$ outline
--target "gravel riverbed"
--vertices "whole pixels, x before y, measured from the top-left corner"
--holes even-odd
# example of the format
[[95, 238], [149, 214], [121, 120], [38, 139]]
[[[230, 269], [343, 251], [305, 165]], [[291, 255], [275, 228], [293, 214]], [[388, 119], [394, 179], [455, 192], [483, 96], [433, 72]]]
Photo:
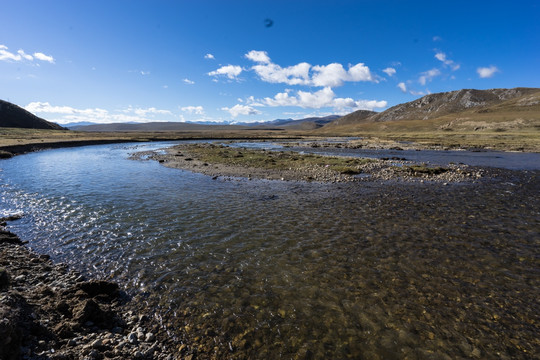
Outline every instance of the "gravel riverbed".
[[115, 282], [88, 279], [62, 264], [53, 263], [48, 255], [38, 254], [26, 247], [17, 236], [4, 229], [6, 220], [17, 220], [15, 218], [0, 219], [2, 225], [0, 231], [0, 360], [29, 359], [176, 359], [167, 340], [167, 335], [151, 315], [141, 310], [136, 297], [132, 298], [120, 289]]

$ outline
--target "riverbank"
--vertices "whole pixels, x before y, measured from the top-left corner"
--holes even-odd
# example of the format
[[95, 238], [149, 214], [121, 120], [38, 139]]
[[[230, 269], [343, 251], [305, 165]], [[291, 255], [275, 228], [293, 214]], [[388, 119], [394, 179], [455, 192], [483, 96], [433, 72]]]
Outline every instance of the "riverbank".
[[[217, 178], [230, 178], [239, 177], [251, 179], [279, 180], [284, 181], [312, 181], [330, 183], [336, 183], [370, 181], [388, 181], [393, 180], [409, 182], [434, 182], [443, 183], [472, 182], [478, 180], [487, 174], [485, 169], [472, 167], [462, 164], [452, 164], [442, 167], [415, 163], [402, 158], [396, 157], [385, 159], [373, 159], [338, 156], [324, 156], [286, 151], [267, 151], [263, 149], [249, 149], [210, 143], [201, 143], [197, 144], [182, 144], [160, 151], [137, 152], [132, 155], [132, 159], [151, 159], [159, 162], [168, 167], [187, 170], [200, 173]], [[314, 142], [309, 146], [320, 146], [321, 142]]]
[[16, 220], [17, 217], [0, 219], [0, 360], [25, 359], [175, 359], [173, 346], [164, 331], [148, 311], [141, 311], [136, 298], [132, 298], [120, 289], [116, 283], [102, 280], [88, 279], [64, 265], [53, 263], [47, 255], [40, 255], [27, 248], [17, 236], [4, 228], [6, 220]]

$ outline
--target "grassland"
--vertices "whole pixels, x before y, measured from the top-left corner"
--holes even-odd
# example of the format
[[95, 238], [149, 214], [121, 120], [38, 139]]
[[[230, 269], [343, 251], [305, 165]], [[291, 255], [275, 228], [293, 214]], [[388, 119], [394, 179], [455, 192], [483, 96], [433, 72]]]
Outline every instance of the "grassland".
[[250, 168], [258, 168], [272, 170], [287, 170], [291, 168], [308, 167], [313, 166], [320, 167], [324, 167], [341, 174], [353, 175], [361, 172], [359, 167], [376, 160], [371, 159], [339, 157], [332, 157], [309, 154], [305, 154], [301, 155], [293, 152], [274, 152], [262, 150], [258, 150], [234, 148], [221, 145], [205, 144], [192, 144], [181, 148], [201, 161], [207, 163]]
[[61, 130], [43, 130], [8, 128], [0, 128], [0, 150], [6, 150], [13, 153], [20, 153], [45, 148], [114, 142], [174, 140], [191, 139], [321, 139], [329, 137], [360, 137], [375, 144], [379, 143], [410, 142], [419, 148], [483, 148], [512, 151], [540, 152], [540, 121], [527, 121], [520, 123], [514, 120], [507, 120], [503, 117], [497, 121], [487, 122], [482, 119], [468, 120], [451, 120], [447, 119], [403, 121], [355, 124], [337, 127], [324, 127], [313, 130], [281, 130], [249, 129], [217, 130], [213, 129], [188, 131], [136, 132], [84, 132]]

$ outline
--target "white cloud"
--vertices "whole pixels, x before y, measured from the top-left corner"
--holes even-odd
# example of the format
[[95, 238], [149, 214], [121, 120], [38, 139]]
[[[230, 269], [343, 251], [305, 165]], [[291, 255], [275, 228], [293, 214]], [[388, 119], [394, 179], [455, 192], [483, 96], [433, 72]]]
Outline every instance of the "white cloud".
[[250, 106], [237, 104], [231, 108], [225, 107], [221, 108], [221, 110], [229, 112], [233, 118], [235, 118], [239, 115], [255, 115], [260, 114], [262, 113], [258, 110]]
[[404, 82], [400, 82], [397, 86], [403, 93], [406, 93], [407, 92], [407, 88], [405, 83]]
[[30, 61], [33, 61], [33, 56], [25, 53], [22, 49], [18, 50], [18, 54], [23, 58]]
[[19, 49], [16, 54], [8, 51], [8, 47], [4, 45], [0, 45], [0, 61], [24, 61], [22, 60], [33, 61], [35, 57], [35, 59], [52, 63], [54, 63], [54, 57], [46, 55], [40, 52], [37, 52], [32, 55], [28, 54], [23, 50]]
[[240, 66], [230, 65], [226, 65], [228, 66], [223, 66], [220, 68], [214, 71], [208, 73], [208, 75], [212, 76], [225, 75], [230, 79], [236, 79], [237, 76], [242, 72], [242, 68]]
[[54, 63], [55, 61], [53, 57], [52, 56], [46, 55], [40, 52], [37, 52], [33, 54], [34, 57], [39, 60], [48, 62], [50, 63]]
[[204, 115], [204, 108], [201, 106], [188, 106], [186, 107], [182, 107], [181, 110], [190, 114]]
[[342, 86], [344, 81], [348, 79], [349, 75], [342, 65], [337, 63], [333, 63], [325, 66], [313, 66], [312, 69], [315, 73], [312, 77], [312, 81], [313, 85], [317, 86], [326, 87], [335, 87]]
[[244, 56], [246, 57], [246, 58], [255, 62], [262, 63], [271, 63], [271, 61], [266, 51], [259, 51], [253, 50]]
[[167, 110], [161, 110], [157, 109], [154, 107], [144, 109], [142, 108], [134, 108], [130, 106], [126, 109], [121, 111], [124, 113], [133, 113], [137, 115], [142, 117], [146, 116], [150, 114], [172, 115], [171, 111]]
[[425, 85], [426, 83], [430, 81], [435, 77], [440, 75], [441, 74], [440, 70], [436, 69], [432, 69], [422, 73], [418, 80], [418, 81], [421, 85]]
[[189, 79], [185, 78], [184, 80], [183, 78], [183, 82], [190, 85], [195, 84], [195, 82]]
[[282, 68], [276, 64], [270, 63], [262, 65], [262, 64], [253, 66], [252, 68], [262, 80], [271, 83], [284, 83], [290, 85], [308, 85], [310, 81], [309, 78], [309, 70], [311, 65], [307, 63], [302, 63], [292, 66], [286, 68]]
[[396, 69], [391, 67], [389, 67], [382, 70], [382, 71], [386, 73], [388, 76], [392, 76], [396, 74]]
[[[67, 106], [54, 106], [47, 102], [31, 102], [24, 108], [28, 111], [37, 114], [51, 114], [53, 115], [46, 115], [46, 118], [59, 124], [87, 121], [97, 123], [135, 122], [167, 121], [175, 117], [170, 110], [161, 110], [154, 107], [146, 108], [137, 108], [129, 107], [122, 110], [118, 110], [113, 113], [105, 109], [95, 108], [79, 109]], [[55, 114], [57, 118], [50, 118]]]
[[352, 81], [356, 82], [361, 81], [374, 81], [369, 69], [369, 68], [362, 63], [359, 63], [355, 65], [351, 67], [350, 66], [348, 73], [350, 77], [346, 80], [348, 81]]
[[12, 61], [19, 61], [22, 59], [21, 55], [17, 54], [17, 55], [7, 51], [8, 48], [4, 45], [0, 45], [0, 60], [7, 61], [11, 60]]
[[487, 67], [480, 67], [477, 69], [477, 73], [478, 73], [480, 78], [491, 78], [496, 73], [500, 71], [497, 67], [492, 65], [493, 66]]
[[453, 60], [448, 59], [445, 53], [441, 52], [438, 52], [435, 54], [435, 58], [444, 63], [444, 65], [451, 67], [454, 72], [460, 68], [460, 65], [455, 63]]
[[209, 53], [205, 55], [204, 58], [207, 59], [215, 59], [214, 55]]
[[298, 91], [296, 95], [289, 95], [290, 92], [284, 92], [276, 94], [273, 98], [267, 97], [260, 101], [262, 104], [273, 107], [280, 106], [296, 106], [304, 108], [320, 109], [326, 107], [332, 107], [340, 112], [347, 107], [353, 110], [381, 108], [387, 105], [387, 101], [363, 100], [354, 100], [351, 98], [336, 98], [334, 93], [330, 87], [325, 87], [325, 88], [315, 92], [314, 93], [302, 91]]
[[302, 85], [326, 87], [334, 87], [341, 86], [346, 81], [352, 82], [365, 81], [375, 81], [368, 67], [361, 62], [353, 66], [349, 65], [349, 69], [346, 71], [342, 64], [337, 63], [333, 63], [326, 65], [317, 65], [313, 66], [305, 62], [286, 67], [282, 67], [278, 64], [272, 63], [268, 55], [265, 51], [257, 51], [253, 50], [245, 55], [246, 58], [258, 63], [251, 68], [263, 81], [271, 83], [282, 83], [290, 85]]
[[147, 75], [151, 74], [150, 73], [149, 71], [140, 71], [140, 74], [144, 76]]

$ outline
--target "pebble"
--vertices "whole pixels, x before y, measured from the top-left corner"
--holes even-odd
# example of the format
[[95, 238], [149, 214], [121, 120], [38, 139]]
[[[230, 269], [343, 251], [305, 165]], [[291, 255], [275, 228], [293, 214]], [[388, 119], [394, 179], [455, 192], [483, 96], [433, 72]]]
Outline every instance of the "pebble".
[[145, 340], [147, 342], [153, 342], [155, 339], [155, 335], [153, 333], [149, 332], [150, 333], [146, 333]]
[[133, 332], [131, 333], [127, 336], [127, 340], [132, 344], [136, 344], [138, 342], [137, 335], [137, 334]]

